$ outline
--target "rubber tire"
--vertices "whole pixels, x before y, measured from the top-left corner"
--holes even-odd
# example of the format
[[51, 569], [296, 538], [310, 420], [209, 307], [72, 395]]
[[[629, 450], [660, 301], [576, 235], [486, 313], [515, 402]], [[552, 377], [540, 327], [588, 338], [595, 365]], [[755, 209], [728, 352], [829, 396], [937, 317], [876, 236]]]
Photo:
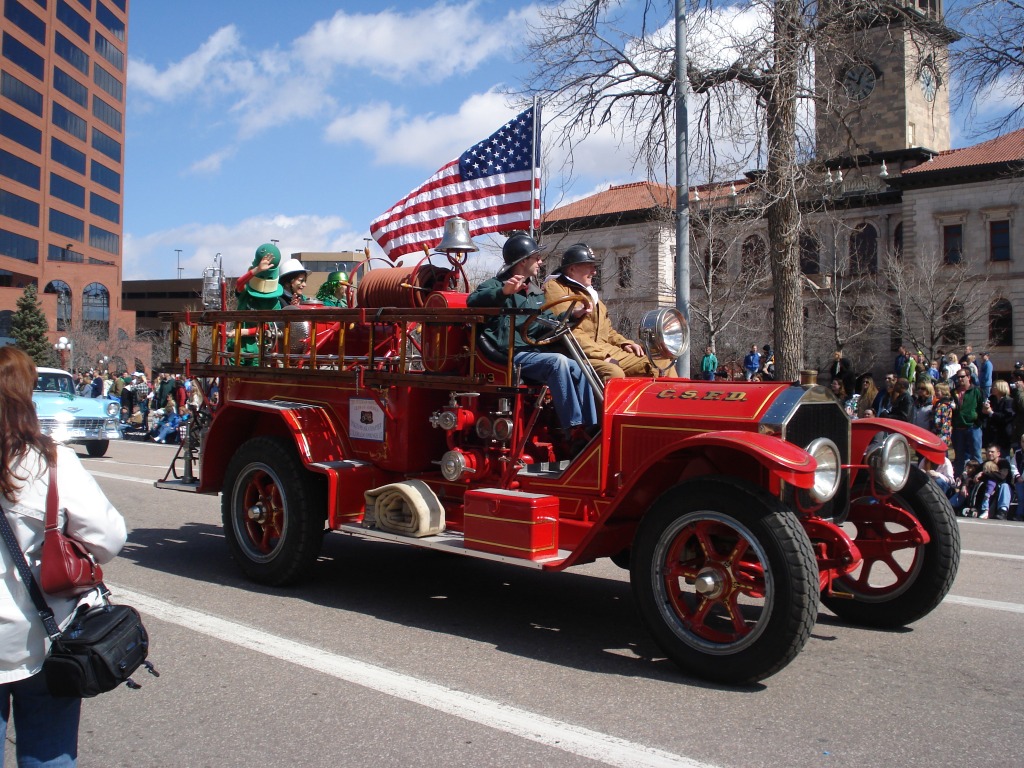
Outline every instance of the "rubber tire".
[[[653, 506], [641, 522], [632, 548], [631, 581], [640, 616], [665, 654], [682, 669], [700, 678], [731, 684], [748, 684], [765, 678], [784, 668], [806, 644], [817, 618], [819, 589], [818, 569], [810, 541], [795, 515], [778, 500], [760, 488], [733, 477], [706, 477], [679, 485], [666, 492]], [[725, 647], [715, 652], [708, 652], [687, 641], [685, 628], [671, 626], [659, 609], [655, 584], [660, 582], [660, 566], [655, 559], [660, 539], [681, 517], [702, 512], [722, 515], [747, 529], [764, 551], [774, 586], [774, 594], [767, 622], [753, 641], [732, 653]]]
[[[231, 554], [247, 577], [259, 583], [272, 586], [282, 586], [296, 583], [306, 577], [320, 553], [325, 523], [325, 483], [322, 477], [305, 469], [292, 443], [285, 439], [273, 437], [257, 437], [244, 443], [230, 461], [226, 472], [222, 496], [222, 523]], [[280, 494], [283, 519], [282, 534], [269, 552], [261, 555], [246, 531], [246, 508], [241, 498], [255, 473], [266, 473]]]
[[84, 443], [88, 454], [91, 458], [96, 458], [104, 456], [109, 447], [109, 440], [91, 440]]
[[[957, 574], [961, 552], [960, 531], [950, 502], [938, 486], [920, 468], [912, 467], [909, 479], [903, 490], [895, 496], [900, 506], [912, 513], [927, 531], [931, 540], [924, 548], [924, 559], [911, 584], [899, 594], [889, 599], [872, 601], [822, 596], [822, 602], [839, 617], [850, 623], [878, 628], [893, 628], [905, 626], [925, 616], [937, 607], [949, 591]], [[836, 585], [838, 589], [856, 593], [849, 582], [839, 581]], [[867, 494], [862, 488], [861, 493], [853, 492], [852, 500]]]

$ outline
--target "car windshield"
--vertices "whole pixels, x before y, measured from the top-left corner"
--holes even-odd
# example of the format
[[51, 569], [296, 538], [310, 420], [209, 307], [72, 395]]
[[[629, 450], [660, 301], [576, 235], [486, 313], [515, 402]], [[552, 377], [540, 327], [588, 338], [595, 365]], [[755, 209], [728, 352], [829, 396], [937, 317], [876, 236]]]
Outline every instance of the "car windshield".
[[70, 394], [74, 394], [73, 383], [71, 377], [66, 375], [42, 373], [38, 375], [35, 388], [37, 391], [50, 392], [58, 392]]

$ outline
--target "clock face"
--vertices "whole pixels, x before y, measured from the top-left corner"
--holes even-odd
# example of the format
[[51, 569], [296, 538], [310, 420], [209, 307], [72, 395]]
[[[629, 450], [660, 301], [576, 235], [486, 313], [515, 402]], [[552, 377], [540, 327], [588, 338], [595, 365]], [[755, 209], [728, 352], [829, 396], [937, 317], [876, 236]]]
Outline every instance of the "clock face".
[[930, 103], [934, 101], [938, 85], [938, 76], [934, 69], [930, 66], [925, 65], [921, 70], [920, 79], [921, 86], [926, 100]]
[[843, 77], [842, 83], [849, 97], [854, 100], [859, 101], [868, 97], [874, 90], [876, 83], [876, 76], [874, 68], [867, 64], [857, 64], [848, 69]]

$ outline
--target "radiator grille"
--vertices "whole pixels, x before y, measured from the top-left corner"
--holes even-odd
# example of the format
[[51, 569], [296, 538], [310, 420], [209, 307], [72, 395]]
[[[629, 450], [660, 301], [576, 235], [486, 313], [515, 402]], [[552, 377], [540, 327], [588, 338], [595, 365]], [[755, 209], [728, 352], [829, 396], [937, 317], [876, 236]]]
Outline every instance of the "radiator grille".
[[[850, 421], [841, 406], [836, 402], [812, 402], [800, 404], [783, 426], [782, 435], [785, 440], [801, 447], [805, 447], [815, 439], [823, 437], [832, 440], [839, 450], [843, 465], [850, 464]], [[824, 517], [833, 517], [847, 509], [849, 498], [849, 472], [843, 472], [838, 490], [835, 496], [821, 508], [819, 514]], [[796, 500], [791, 497], [795, 489], [789, 488], [787, 492], [787, 502], [791, 504]]]

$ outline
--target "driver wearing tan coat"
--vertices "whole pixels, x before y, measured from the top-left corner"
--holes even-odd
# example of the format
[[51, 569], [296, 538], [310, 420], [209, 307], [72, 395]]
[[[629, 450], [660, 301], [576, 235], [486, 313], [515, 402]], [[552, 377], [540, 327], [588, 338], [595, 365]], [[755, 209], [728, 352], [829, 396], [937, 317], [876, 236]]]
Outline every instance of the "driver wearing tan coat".
[[571, 296], [587, 297], [593, 304], [593, 310], [585, 314], [572, 332], [597, 373], [605, 383], [612, 378], [654, 375], [654, 370], [644, 355], [644, 350], [639, 344], [622, 335], [612, 327], [607, 307], [601, 300], [592, 285], [593, 277], [597, 270], [596, 260], [592, 251], [587, 245], [580, 243], [569, 247], [562, 256], [561, 263], [544, 284], [545, 303]]

